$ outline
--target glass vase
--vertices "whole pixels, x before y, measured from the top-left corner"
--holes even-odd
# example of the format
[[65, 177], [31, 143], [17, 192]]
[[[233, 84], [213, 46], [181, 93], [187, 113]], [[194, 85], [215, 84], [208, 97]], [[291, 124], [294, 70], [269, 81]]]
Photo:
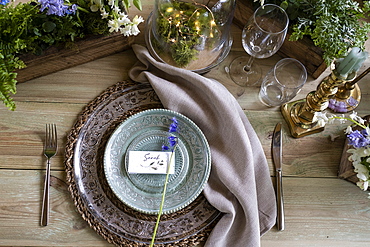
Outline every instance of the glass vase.
[[199, 73], [205, 73], [220, 63], [229, 53], [232, 43], [232, 39], [230, 32], [233, 17], [235, 8], [235, 0], [204, 1], [184, 0], [180, 1], [176, 0], [155, 0], [155, 4], [154, 9], [147, 21], [146, 26], [146, 43], [151, 55], [159, 61], [178, 67], [187, 69]]

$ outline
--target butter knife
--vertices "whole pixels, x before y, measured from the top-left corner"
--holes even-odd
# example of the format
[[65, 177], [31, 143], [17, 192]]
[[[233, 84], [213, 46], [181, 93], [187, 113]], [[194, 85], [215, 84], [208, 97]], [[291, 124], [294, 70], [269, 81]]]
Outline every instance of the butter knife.
[[276, 186], [277, 208], [277, 229], [280, 231], [284, 230], [285, 227], [284, 222], [284, 203], [283, 199], [282, 176], [282, 142], [281, 123], [277, 123], [273, 134], [272, 145], [272, 154], [273, 162], [275, 166], [276, 182]]

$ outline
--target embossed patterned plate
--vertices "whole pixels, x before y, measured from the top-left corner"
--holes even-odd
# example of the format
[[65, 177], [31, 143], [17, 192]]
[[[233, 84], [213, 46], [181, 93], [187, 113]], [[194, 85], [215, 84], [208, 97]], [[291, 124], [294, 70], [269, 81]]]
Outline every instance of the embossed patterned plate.
[[175, 134], [178, 138], [178, 144], [175, 150], [175, 172], [169, 176], [165, 202], [163, 210], [163, 214], [175, 212], [187, 206], [198, 197], [208, 179], [210, 172], [210, 150], [207, 142], [202, 132], [190, 119], [179, 113], [164, 109], [151, 109], [136, 114], [132, 116], [119, 125], [110, 138], [105, 149], [104, 160], [104, 169], [107, 180], [112, 190], [119, 199], [128, 206], [140, 212], [150, 214], [157, 214], [160, 206], [165, 178], [166, 174], [136, 174], [128, 173], [128, 157], [129, 151], [160, 151], [163, 144], [167, 144], [168, 129], [173, 117], [176, 117], [178, 121], [178, 133]]

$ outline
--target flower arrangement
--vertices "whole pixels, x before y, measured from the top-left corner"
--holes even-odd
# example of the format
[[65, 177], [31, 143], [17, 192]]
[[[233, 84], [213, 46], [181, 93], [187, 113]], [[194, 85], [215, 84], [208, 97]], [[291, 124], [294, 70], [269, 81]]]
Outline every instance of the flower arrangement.
[[340, 116], [334, 115], [327, 116], [327, 113], [317, 112], [315, 115], [318, 121], [322, 121], [326, 124], [327, 123], [331, 123], [335, 121], [338, 121], [343, 124], [349, 121], [353, 124], [347, 126], [345, 132], [347, 136], [348, 144], [353, 147], [347, 150], [347, 152], [350, 153], [349, 159], [352, 163], [358, 179], [357, 186], [362, 189], [366, 191], [369, 187], [370, 177], [370, 129], [369, 124], [363, 118], [359, 117], [354, 110], [349, 116], [341, 115]]
[[158, 214], [156, 223], [154, 228], [151, 242], [150, 247], [154, 246], [154, 244], [160, 220], [163, 210], [165, 199], [167, 187], [169, 177], [170, 165], [174, 155], [174, 152], [178, 143], [177, 137], [172, 133], [177, 133], [178, 129], [178, 123], [177, 119], [173, 116], [169, 129], [170, 136], [168, 138], [169, 146], [165, 145], [162, 145], [162, 151], [171, 151], [171, 154], [169, 160], [167, 164], [167, 169], [162, 196], [161, 202]]
[[[32, 0], [27, 3], [20, 3], [16, 4], [7, 0], [0, 0], [0, 100], [11, 110], [15, 110], [15, 104], [10, 95], [16, 93], [17, 74], [15, 69], [21, 69], [26, 67], [25, 63], [19, 58], [19, 55], [30, 53], [39, 55], [50, 46], [64, 44], [68, 47], [78, 38], [82, 38], [88, 35], [107, 35], [111, 33], [118, 32], [126, 36], [136, 35], [140, 32], [138, 26], [143, 21], [143, 17], [135, 16], [131, 21], [127, 14], [130, 7], [130, 0]], [[134, 6], [140, 10], [142, 8], [140, 0], [133, 0]]]

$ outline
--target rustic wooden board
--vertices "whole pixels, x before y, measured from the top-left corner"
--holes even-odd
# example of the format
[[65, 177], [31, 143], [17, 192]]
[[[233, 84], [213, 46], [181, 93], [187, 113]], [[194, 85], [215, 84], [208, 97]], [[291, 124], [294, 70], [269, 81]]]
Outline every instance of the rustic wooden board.
[[121, 34], [113, 34], [108, 36], [93, 36], [75, 42], [71, 48], [66, 48], [62, 45], [57, 47], [52, 47], [45, 51], [44, 54], [39, 56], [30, 54], [20, 56], [27, 66], [26, 68], [17, 71], [17, 82], [23, 82], [46, 75], [72, 67], [78, 65], [88, 62], [129, 49], [134, 39], [133, 37], [126, 37]]
[[[300, 40], [296, 41], [289, 41], [290, 34], [288, 30], [288, 33], [284, 43], [278, 52], [278, 54], [284, 57], [289, 57], [294, 58], [298, 60], [305, 65], [308, 73], [315, 79], [319, 77], [326, 69], [328, 67], [322, 58], [323, 52], [322, 50], [314, 45], [312, 40], [308, 38], [304, 38]], [[253, 15], [253, 1], [241, 0], [236, 0], [236, 8], [234, 16], [234, 23], [242, 29], [247, 22], [249, 17]]]

